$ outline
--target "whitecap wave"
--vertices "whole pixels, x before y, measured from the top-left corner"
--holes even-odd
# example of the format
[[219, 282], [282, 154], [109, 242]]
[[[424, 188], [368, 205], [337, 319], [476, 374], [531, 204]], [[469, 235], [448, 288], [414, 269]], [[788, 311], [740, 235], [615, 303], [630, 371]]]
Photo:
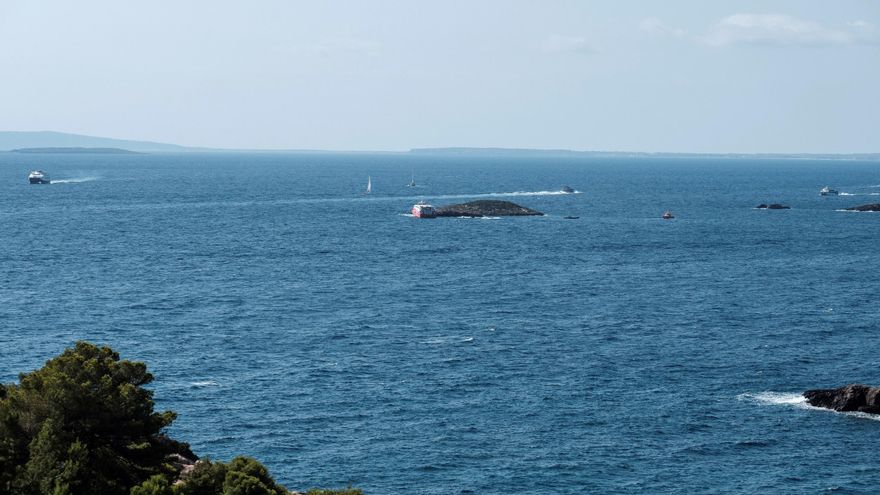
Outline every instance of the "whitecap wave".
[[98, 180], [101, 178], [96, 176], [89, 177], [72, 178], [64, 179], [53, 179], [49, 182], [52, 184], [79, 183], [94, 181]]
[[445, 344], [466, 343], [473, 342], [475, 338], [472, 336], [439, 336], [425, 341], [420, 342], [423, 344], [436, 345]]
[[789, 393], [766, 391], [757, 393], [744, 393], [737, 396], [738, 400], [750, 401], [766, 405], [784, 405], [802, 407], [810, 407], [806, 401], [806, 399], [801, 393]]
[[802, 394], [796, 393], [766, 391], [757, 393], [744, 393], [735, 397], [739, 400], [748, 401], [763, 405], [778, 406], [785, 406], [827, 412], [836, 413], [859, 418], [868, 419], [876, 421], [880, 421], [880, 415], [857, 412], [840, 412], [825, 408], [817, 407], [810, 405]]
[[206, 380], [202, 381], [198, 381], [190, 382], [191, 386], [200, 388], [205, 387], [220, 386], [218, 385], [220, 384], [215, 381], [211, 380]]

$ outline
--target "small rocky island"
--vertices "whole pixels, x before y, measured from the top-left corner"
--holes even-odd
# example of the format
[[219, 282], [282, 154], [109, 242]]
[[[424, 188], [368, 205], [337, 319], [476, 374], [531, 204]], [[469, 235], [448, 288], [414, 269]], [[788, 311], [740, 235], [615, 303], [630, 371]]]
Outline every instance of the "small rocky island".
[[880, 414], [880, 387], [872, 387], [861, 384], [852, 384], [834, 389], [820, 389], [807, 391], [803, 394], [809, 404], [816, 407], [826, 408], [842, 412], [861, 412], [873, 414]]
[[757, 209], [770, 209], [775, 210], [790, 209], [790, 206], [774, 203], [769, 205], [765, 204], [762, 203], [755, 207]]
[[545, 214], [538, 211], [527, 208], [508, 201], [492, 200], [480, 200], [465, 203], [443, 206], [436, 208], [436, 217], [484, 217], [507, 216], [541, 216]]
[[852, 211], [875, 212], [880, 212], [880, 204], [868, 204], [847, 208], [845, 210]]

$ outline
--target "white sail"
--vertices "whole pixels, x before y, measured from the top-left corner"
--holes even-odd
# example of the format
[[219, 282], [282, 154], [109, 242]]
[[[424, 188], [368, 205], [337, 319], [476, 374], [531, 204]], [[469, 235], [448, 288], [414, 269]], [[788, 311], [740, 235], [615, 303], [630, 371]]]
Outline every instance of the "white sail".
[[368, 177], [368, 181], [366, 189], [366, 194], [370, 194], [371, 192], [371, 179], [369, 175]]

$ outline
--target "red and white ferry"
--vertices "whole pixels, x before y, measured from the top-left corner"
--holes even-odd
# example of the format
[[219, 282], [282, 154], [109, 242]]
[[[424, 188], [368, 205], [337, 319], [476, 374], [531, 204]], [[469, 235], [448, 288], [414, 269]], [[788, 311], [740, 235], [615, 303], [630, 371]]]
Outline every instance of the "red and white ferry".
[[429, 204], [423, 202], [419, 202], [413, 206], [412, 211], [412, 215], [417, 218], [436, 218], [436, 212], [433, 206]]

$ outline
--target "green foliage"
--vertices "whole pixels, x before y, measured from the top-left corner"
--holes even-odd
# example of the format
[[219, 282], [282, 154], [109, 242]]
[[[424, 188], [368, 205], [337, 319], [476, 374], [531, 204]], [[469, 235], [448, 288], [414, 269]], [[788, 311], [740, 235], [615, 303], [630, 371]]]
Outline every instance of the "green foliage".
[[308, 491], [306, 495], [363, 495], [363, 491], [360, 489], [349, 487], [342, 489], [313, 489]]
[[217, 462], [203, 461], [198, 463], [191, 475], [186, 478], [185, 482], [175, 487], [175, 495], [287, 495], [288, 491], [283, 486], [279, 485], [269, 476], [267, 468], [254, 459], [246, 457], [237, 457], [227, 464]]
[[122, 360], [110, 348], [80, 342], [49, 362], [40, 370], [20, 375], [19, 385], [6, 385], [0, 397], [0, 484], [1, 492], [17, 495], [48, 494], [82, 494], [127, 495], [130, 487], [141, 483], [152, 475], [169, 473], [163, 459], [176, 445], [160, 436], [161, 430], [171, 424], [175, 416], [172, 412], [155, 413], [152, 392], [142, 387], [153, 380], [143, 363]]
[[[168, 456], [175, 452], [195, 459], [187, 446], [163, 436], [162, 432], [175, 418], [174, 412], [155, 413], [152, 391], [143, 388], [153, 380], [144, 363], [123, 360], [110, 348], [79, 342], [37, 371], [21, 374], [18, 384], [0, 385], [0, 495], [288, 495], [288, 491], [273, 480], [265, 466], [250, 457], [237, 457], [228, 463], [200, 460], [182, 482], [175, 482], [178, 475]], [[311, 490], [308, 495], [362, 495], [361, 490], [349, 488], [341, 490]]]
[[223, 490], [223, 486], [228, 470], [227, 465], [219, 462], [213, 462], [206, 459], [197, 463], [195, 467], [184, 483], [175, 486], [174, 491], [175, 495], [220, 495]]
[[143, 483], [131, 489], [131, 495], [174, 495], [171, 485], [166, 477], [162, 475], [155, 475], [143, 482]]

